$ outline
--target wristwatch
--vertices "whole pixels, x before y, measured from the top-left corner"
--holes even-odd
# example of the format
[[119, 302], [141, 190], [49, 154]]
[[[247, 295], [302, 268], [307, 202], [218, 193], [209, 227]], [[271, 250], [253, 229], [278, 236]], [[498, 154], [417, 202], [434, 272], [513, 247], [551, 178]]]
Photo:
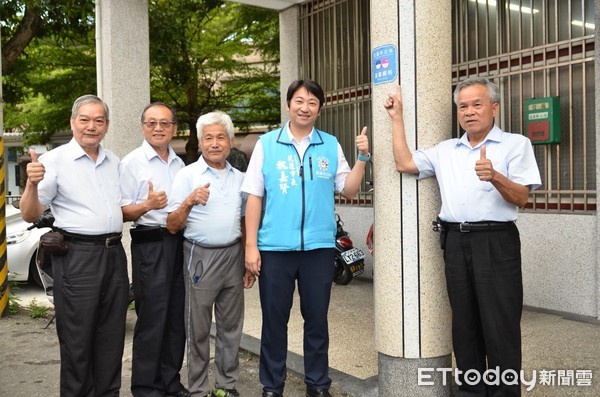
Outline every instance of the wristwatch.
[[359, 151], [358, 156], [358, 160], [361, 161], [368, 162], [370, 160], [371, 156], [370, 152], [367, 156], [363, 156]]

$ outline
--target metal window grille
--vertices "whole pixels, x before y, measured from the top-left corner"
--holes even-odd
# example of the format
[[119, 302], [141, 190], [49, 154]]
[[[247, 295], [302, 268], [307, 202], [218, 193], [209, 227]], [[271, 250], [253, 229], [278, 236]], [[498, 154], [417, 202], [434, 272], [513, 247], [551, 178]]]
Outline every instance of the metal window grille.
[[[594, 62], [594, 0], [459, 0], [453, 3], [453, 67], [452, 76], [454, 85], [468, 76], [476, 74], [489, 77], [497, 83], [502, 93], [500, 112], [496, 121], [503, 130], [520, 133], [525, 130], [523, 111], [525, 99], [559, 95], [561, 114], [561, 143], [533, 146], [542, 178], [542, 187], [531, 194], [527, 210], [561, 212], [586, 211], [592, 213], [596, 211], [595, 103]], [[455, 137], [461, 133], [455, 117]]]
[[[336, 135], [351, 167], [357, 159], [355, 143], [355, 137], [364, 126], [368, 126], [368, 134], [371, 139], [370, 41], [370, 15], [369, 2], [362, 0], [315, 0], [300, 5], [300, 76], [310, 78], [318, 82], [324, 88], [326, 100], [316, 127]], [[372, 194], [369, 183], [372, 179], [371, 168], [368, 164], [365, 177], [357, 199], [350, 202], [340, 196], [335, 198], [342, 204], [372, 205]]]

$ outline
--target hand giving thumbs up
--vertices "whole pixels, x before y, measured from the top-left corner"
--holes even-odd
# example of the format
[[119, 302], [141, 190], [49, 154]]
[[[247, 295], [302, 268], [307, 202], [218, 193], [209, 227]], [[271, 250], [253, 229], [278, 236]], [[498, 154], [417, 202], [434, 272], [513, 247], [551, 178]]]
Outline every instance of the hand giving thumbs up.
[[147, 201], [151, 209], [161, 209], [167, 206], [167, 196], [165, 190], [158, 191], [154, 191], [154, 187], [152, 182], [148, 180], [148, 192]]
[[30, 149], [29, 151], [31, 158], [31, 162], [27, 166], [26, 170], [27, 176], [27, 182], [36, 185], [44, 178], [45, 173], [45, 169], [43, 164], [38, 161], [38, 155], [34, 149]]
[[495, 172], [491, 160], [487, 159], [486, 154], [486, 146], [482, 145], [480, 148], [480, 159], [476, 161], [475, 166], [475, 171], [477, 175], [481, 181], [490, 181], [494, 178]]

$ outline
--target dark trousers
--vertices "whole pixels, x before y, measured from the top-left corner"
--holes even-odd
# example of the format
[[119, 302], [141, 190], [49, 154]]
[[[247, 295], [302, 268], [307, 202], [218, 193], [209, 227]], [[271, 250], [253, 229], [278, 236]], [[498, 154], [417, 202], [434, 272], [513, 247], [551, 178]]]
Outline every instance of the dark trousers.
[[131, 242], [133, 286], [137, 319], [134, 331], [131, 388], [132, 394], [137, 397], [164, 396], [165, 392], [172, 395], [183, 389], [179, 373], [183, 363], [185, 344], [184, 314], [185, 296], [183, 277], [182, 234], [172, 235], [166, 231], [158, 241], [146, 242]]
[[286, 374], [286, 365], [288, 342], [287, 328], [297, 280], [301, 313], [304, 320], [304, 335], [303, 339], [304, 351], [305, 384], [314, 389], [328, 389], [331, 383], [328, 373], [328, 356], [329, 338], [327, 317], [334, 271], [334, 248], [305, 251], [281, 252], [261, 251], [261, 270], [259, 280], [259, 288], [262, 313], [262, 325], [259, 379], [265, 391], [283, 393]]
[[[507, 230], [462, 232], [450, 230], [447, 235], [446, 248], [444, 253], [447, 288], [452, 311], [452, 331], [454, 352], [458, 369], [463, 373], [469, 370], [475, 370], [481, 375], [488, 369], [499, 367], [500, 374], [507, 370], [515, 370], [518, 377], [521, 367], [521, 339], [520, 324], [523, 301], [520, 243], [519, 231], [514, 225]], [[467, 395], [505, 397], [520, 396], [520, 386], [517, 378], [513, 384], [488, 385], [484, 382], [470, 386], [464, 376], [460, 376], [459, 381], [463, 384], [458, 388]]]
[[93, 245], [68, 242], [68, 252], [64, 255], [53, 255], [54, 296], [57, 330], [60, 347], [61, 366], [60, 377], [60, 397], [83, 397], [120, 396], [122, 357], [124, 347], [125, 327], [129, 285], [125, 252], [121, 244], [108, 248], [102, 245]]

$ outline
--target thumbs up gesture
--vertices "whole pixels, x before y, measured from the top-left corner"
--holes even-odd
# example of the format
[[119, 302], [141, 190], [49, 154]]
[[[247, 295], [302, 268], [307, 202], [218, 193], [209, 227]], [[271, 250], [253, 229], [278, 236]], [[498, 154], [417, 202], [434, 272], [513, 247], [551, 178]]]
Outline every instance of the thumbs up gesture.
[[481, 181], [490, 181], [494, 179], [495, 173], [491, 160], [487, 159], [486, 154], [486, 146], [482, 145], [480, 148], [480, 159], [476, 161], [475, 166], [475, 171], [477, 175]]
[[207, 202], [210, 195], [209, 187], [210, 185], [210, 181], [204, 185], [196, 188], [191, 192], [188, 198], [193, 205], [206, 205]]
[[365, 125], [361, 131], [361, 132], [356, 138], [356, 146], [360, 154], [366, 157], [369, 156], [369, 143], [367, 135], [366, 136], [367, 131], [367, 127]]
[[153, 183], [150, 181], [148, 181], [148, 193], [146, 201], [149, 206], [151, 210], [157, 209], [161, 209], [166, 207], [168, 199], [165, 191], [161, 190], [162, 191], [154, 191]]
[[38, 161], [38, 155], [34, 149], [30, 149], [29, 151], [31, 158], [31, 162], [27, 166], [26, 170], [28, 183], [36, 185], [44, 178], [45, 172], [45, 168], [43, 164]]

